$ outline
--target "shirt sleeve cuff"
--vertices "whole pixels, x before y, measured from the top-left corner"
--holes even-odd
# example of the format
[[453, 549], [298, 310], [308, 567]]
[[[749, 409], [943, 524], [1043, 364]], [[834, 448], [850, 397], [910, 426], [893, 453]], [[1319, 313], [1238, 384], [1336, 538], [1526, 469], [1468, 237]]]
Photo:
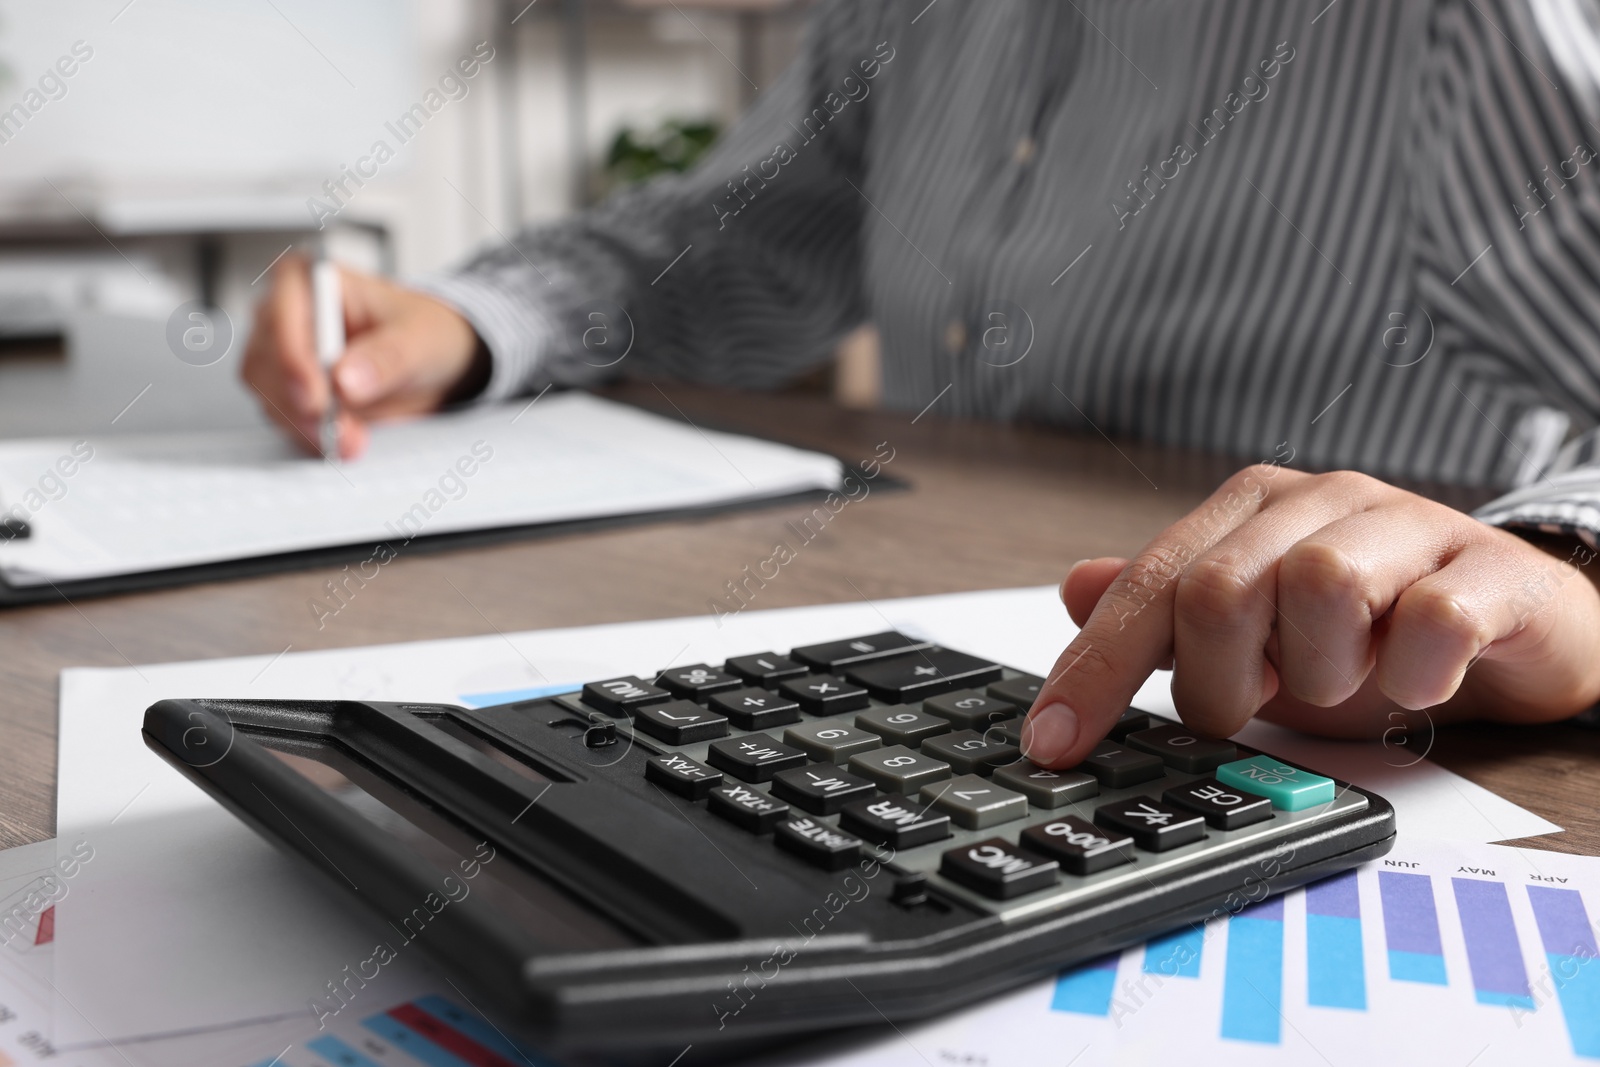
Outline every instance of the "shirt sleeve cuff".
[[1545, 533], [1575, 536], [1591, 547], [1600, 547], [1600, 468], [1586, 467], [1547, 477], [1502, 496], [1474, 512], [1474, 516], [1487, 524], [1508, 528], [1535, 529]]
[[491, 361], [490, 378], [478, 400], [487, 402], [508, 399], [531, 388], [536, 374], [548, 355], [556, 333], [546, 312], [524, 292], [510, 293], [484, 276], [464, 274], [434, 274], [409, 282], [415, 288], [446, 303], [467, 319], [487, 348]]

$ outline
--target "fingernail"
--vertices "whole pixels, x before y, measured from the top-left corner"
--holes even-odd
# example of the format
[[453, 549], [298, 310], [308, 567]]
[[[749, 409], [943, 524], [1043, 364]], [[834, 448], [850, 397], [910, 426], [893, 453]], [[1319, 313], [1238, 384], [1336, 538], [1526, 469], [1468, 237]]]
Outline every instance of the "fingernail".
[[362, 404], [374, 398], [379, 388], [378, 376], [374, 367], [369, 360], [360, 356], [348, 356], [337, 365], [335, 372], [340, 391], [344, 398], [351, 403]]
[[1068, 752], [1076, 742], [1079, 732], [1079, 724], [1077, 714], [1064, 703], [1056, 702], [1046, 706], [1031, 716], [1024, 724], [1021, 734], [1021, 753], [1035, 763], [1048, 764], [1056, 762]]
[[1080, 559], [1073, 564], [1069, 569], [1067, 577], [1069, 579], [1074, 572], [1080, 567], [1091, 560], [1087, 559]]

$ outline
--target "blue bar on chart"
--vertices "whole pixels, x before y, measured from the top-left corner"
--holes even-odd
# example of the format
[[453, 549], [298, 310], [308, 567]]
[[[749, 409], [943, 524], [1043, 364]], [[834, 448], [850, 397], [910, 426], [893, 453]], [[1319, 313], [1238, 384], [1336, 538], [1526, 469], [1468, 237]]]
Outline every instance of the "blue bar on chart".
[[1305, 891], [1307, 935], [1308, 1003], [1313, 1006], [1365, 1010], [1366, 998], [1361, 920], [1356, 871], [1352, 870], [1309, 885]]
[[1502, 882], [1454, 877], [1452, 881], [1477, 1001], [1483, 1004], [1532, 1009], [1534, 1005], [1505, 886]]
[[1201, 956], [1205, 938], [1205, 928], [1203, 924], [1196, 924], [1147, 941], [1145, 948], [1142, 969], [1144, 973], [1173, 977], [1198, 978], [1200, 974]]
[[1112, 953], [1061, 973], [1057, 980], [1050, 1007], [1054, 1011], [1104, 1016], [1110, 1011], [1120, 953]]
[[1600, 1057], [1600, 950], [1581, 897], [1577, 890], [1529, 885], [1528, 892], [1575, 1056]]
[[1223, 990], [1221, 1036], [1228, 1039], [1274, 1044], [1280, 1041], [1281, 1008], [1283, 975], [1283, 899], [1275, 897], [1244, 909], [1229, 919]]
[[1378, 872], [1390, 976], [1393, 980], [1442, 985], [1448, 984], [1432, 881], [1428, 875], [1389, 871]]

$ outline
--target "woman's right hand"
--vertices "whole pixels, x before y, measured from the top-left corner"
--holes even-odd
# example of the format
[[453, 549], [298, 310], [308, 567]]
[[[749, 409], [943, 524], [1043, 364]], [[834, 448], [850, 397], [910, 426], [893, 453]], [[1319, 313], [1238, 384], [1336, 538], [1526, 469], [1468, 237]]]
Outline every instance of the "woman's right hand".
[[[466, 390], [470, 380], [487, 378], [487, 355], [468, 321], [442, 301], [375, 276], [340, 267], [347, 345], [331, 375], [340, 406], [339, 431], [341, 458], [356, 458], [366, 448], [370, 421], [428, 413]], [[330, 401], [330, 380], [316, 355], [309, 263], [301, 256], [289, 255], [276, 266], [268, 294], [258, 306], [242, 369], [243, 378], [260, 397], [264, 411], [307, 451], [318, 452], [320, 420]]]

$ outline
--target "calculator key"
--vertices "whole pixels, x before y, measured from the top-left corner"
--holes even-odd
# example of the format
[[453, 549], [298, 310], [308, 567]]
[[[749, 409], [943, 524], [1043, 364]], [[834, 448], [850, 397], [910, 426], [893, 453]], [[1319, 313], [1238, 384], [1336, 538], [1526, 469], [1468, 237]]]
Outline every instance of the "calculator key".
[[926, 755], [916, 753], [903, 746], [896, 745], [855, 755], [850, 758], [848, 766], [851, 771], [871, 780], [885, 791], [906, 794], [912, 794], [923, 785], [951, 777], [951, 768], [949, 764]]
[[1125, 834], [1104, 829], [1076, 816], [1066, 815], [1024, 830], [1019, 836], [1019, 842], [1024, 848], [1056, 860], [1067, 873], [1080, 876], [1092, 874], [1131, 861], [1133, 857], [1133, 839]]
[[956, 824], [968, 829], [981, 829], [1026, 816], [1028, 812], [1026, 796], [998, 786], [982, 778], [969, 774], [951, 780], [925, 785], [919, 795], [921, 799], [950, 815]]
[[946, 839], [950, 836], [950, 820], [947, 815], [934, 811], [926, 803], [899, 796], [889, 797], [862, 797], [845, 804], [840, 813], [840, 825], [865, 839], [897, 849], [910, 848]]
[[948, 732], [952, 729], [950, 722], [942, 718], [907, 708], [889, 708], [881, 707], [867, 710], [856, 717], [855, 722], [858, 727], [880, 735], [887, 743], [915, 747], [925, 738]]
[[634, 708], [632, 712], [635, 727], [648, 735], [675, 745], [684, 745], [725, 736], [729, 732], [728, 719], [690, 700], [677, 700], [671, 702]]
[[1205, 738], [1178, 725], [1161, 725], [1153, 728], [1130, 733], [1125, 738], [1126, 745], [1159, 755], [1168, 766], [1185, 773], [1205, 773], [1237, 758], [1237, 749], [1232, 743]]
[[997, 737], [988, 738], [972, 730], [962, 730], [928, 739], [919, 748], [923, 754], [948, 763], [960, 774], [990, 774], [998, 767], [1021, 760], [1019, 749]]
[[780, 693], [797, 701], [805, 711], [815, 714], [834, 714], [866, 708], [870, 702], [868, 692], [861, 687], [828, 674], [820, 674], [786, 681], [780, 684]]
[[1121, 788], [1161, 778], [1165, 772], [1163, 761], [1155, 755], [1126, 748], [1111, 742], [1101, 742], [1076, 769], [1094, 775], [1105, 788]]
[[769, 652], [733, 657], [725, 662], [724, 669], [740, 676], [750, 683], [760, 685], [774, 683], [783, 679], [802, 676], [810, 672], [808, 667], [792, 659]]
[[809, 817], [797, 816], [778, 823], [774, 829], [775, 841], [778, 847], [800, 856], [808, 862], [828, 870], [840, 870], [853, 864], [860, 856], [862, 843], [859, 838]]
[[1224, 785], [1266, 796], [1276, 808], [1288, 811], [1298, 811], [1321, 804], [1331, 803], [1335, 798], [1335, 784], [1332, 779], [1290, 766], [1265, 755], [1257, 755], [1226, 764], [1216, 769], [1216, 778]]
[[743, 685], [742, 679], [733, 674], [711, 668], [705, 664], [695, 664], [666, 670], [656, 678], [656, 683], [680, 698], [701, 699], [713, 694], [738, 688]]
[[1000, 768], [994, 772], [993, 781], [997, 784], [1020, 792], [1034, 805], [1048, 810], [1098, 795], [1100, 783], [1093, 776], [1077, 770], [1056, 771], [1039, 768], [1030, 762], [1023, 761]]
[[872, 796], [876, 791], [872, 782], [834, 767], [825, 765], [812, 765], [779, 772], [772, 778], [772, 790], [775, 795], [813, 814], [822, 815], [836, 814], [847, 801], [863, 796]]
[[676, 794], [696, 800], [703, 798], [715, 787], [723, 783], [723, 774], [679, 753], [668, 753], [648, 760], [645, 767], [646, 778]]
[[867, 687], [873, 697], [891, 703], [907, 702], [998, 679], [1002, 669], [998, 664], [962, 653], [944, 649], [932, 649], [855, 667], [846, 672], [847, 679]]
[[1022, 728], [1026, 720], [1019, 718], [1015, 718], [983, 727], [979, 729], [979, 734], [987, 740], [1019, 747], [1020, 749]]
[[734, 783], [712, 789], [708, 795], [708, 809], [750, 832], [760, 834], [771, 832], [778, 822], [789, 816], [791, 810], [788, 804], [770, 797], [746, 785]]
[[789, 698], [778, 696], [764, 689], [748, 687], [714, 695], [710, 700], [709, 707], [724, 715], [738, 728], [746, 730], [763, 730], [800, 721], [801, 715], [798, 703]]
[[944, 852], [941, 861], [940, 873], [956, 882], [992, 898], [1008, 899], [1056, 885], [1058, 865], [1054, 859], [1045, 859], [1022, 850], [999, 838], [992, 838]]
[[1044, 679], [1037, 676], [1024, 674], [988, 685], [986, 691], [989, 696], [1008, 702], [1025, 711], [1030, 708], [1038, 695]]
[[1166, 790], [1162, 796], [1165, 801], [1202, 815], [1211, 827], [1221, 830], [1231, 830], [1261, 822], [1274, 817], [1270, 799], [1260, 795], [1224, 785], [1215, 778], [1204, 778]]
[[1128, 734], [1150, 728], [1159, 724], [1160, 721], [1150, 714], [1131, 707], [1124, 711], [1117, 722], [1112, 726], [1107, 736], [1111, 739], [1119, 742], [1124, 740]]
[[808, 761], [806, 754], [800, 750], [778, 742], [762, 732], [737, 738], [731, 738], [712, 742], [708, 749], [707, 762], [747, 782], [768, 782], [777, 771], [805, 765]]
[[821, 671], [832, 671], [845, 666], [900, 654], [904, 652], [932, 647], [931, 643], [919, 640], [892, 631], [851, 639], [795, 648], [789, 653], [793, 659], [806, 663]]
[[626, 715], [631, 708], [654, 703], [665, 702], [673, 698], [669, 692], [635, 676], [625, 677], [589, 683], [583, 687], [582, 702], [619, 716]]
[[1136, 796], [1125, 800], [1097, 808], [1093, 817], [1096, 823], [1131, 836], [1139, 847], [1151, 851], [1162, 851], [1199, 841], [1204, 837], [1205, 819], [1201, 816], [1147, 796]]
[[924, 711], [948, 720], [958, 729], [973, 729], [982, 730], [992, 724], [1019, 716], [1019, 708], [1013, 703], [985, 695], [974, 689], [964, 689], [955, 692], [933, 697], [924, 701], [922, 706]]
[[803, 750], [814, 759], [832, 763], [842, 763], [853, 754], [880, 747], [883, 742], [878, 735], [849, 725], [842, 719], [825, 719], [812, 721], [789, 727], [784, 734], [785, 742]]

